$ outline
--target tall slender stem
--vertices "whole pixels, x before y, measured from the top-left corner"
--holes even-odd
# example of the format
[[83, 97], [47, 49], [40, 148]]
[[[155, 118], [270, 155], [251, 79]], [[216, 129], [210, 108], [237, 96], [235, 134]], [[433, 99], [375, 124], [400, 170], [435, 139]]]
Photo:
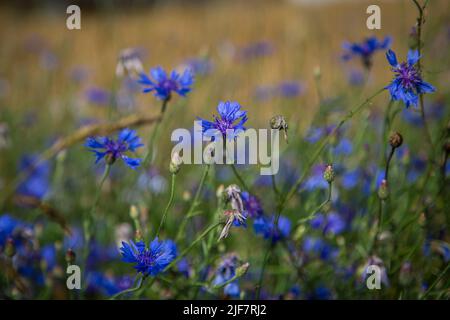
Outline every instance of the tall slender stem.
[[250, 193], [251, 193], [250, 189], [245, 182], [237, 170], [234, 164], [231, 164], [231, 167], [234, 174], [237, 179], [243, 188], [244, 189]]
[[192, 216], [192, 215], [198, 204], [201, 193], [207, 177], [208, 175], [210, 165], [206, 165], [203, 172], [199, 185], [196, 191], [196, 193], [190, 207], [189, 207], [188, 211], [184, 217], [184, 218], [179, 229], [176, 237], [176, 241], [180, 240], [184, 235], [184, 232], [188, 221]]
[[177, 174], [173, 173], [171, 179], [171, 190], [169, 200], [165, 208], [160, 224], [156, 233], [156, 237], [159, 237], [160, 232], [163, 227], [169, 210], [172, 205], [174, 197], [175, 189], [175, 185], [176, 175]]

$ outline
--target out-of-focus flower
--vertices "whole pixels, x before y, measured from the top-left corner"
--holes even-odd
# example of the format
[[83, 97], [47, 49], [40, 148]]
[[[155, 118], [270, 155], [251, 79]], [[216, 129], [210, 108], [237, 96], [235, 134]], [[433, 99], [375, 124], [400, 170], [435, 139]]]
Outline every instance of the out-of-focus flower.
[[170, 100], [174, 92], [183, 97], [191, 91], [194, 80], [193, 72], [189, 69], [186, 69], [181, 76], [177, 71], [173, 70], [169, 76], [162, 67], [157, 67], [150, 70], [150, 77], [143, 73], [141, 73], [139, 83], [144, 86], [143, 92], [145, 93], [154, 92], [155, 97], [161, 100], [166, 101]]
[[7, 123], [0, 123], [0, 150], [6, 148], [10, 145], [9, 132], [9, 128]]
[[217, 109], [219, 116], [213, 115], [214, 121], [209, 121], [199, 118], [197, 119], [202, 121], [202, 131], [205, 136], [214, 137], [218, 137], [220, 136], [224, 138], [226, 137], [231, 140], [238, 136], [242, 132], [247, 129], [243, 126], [247, 120], [247, 112], [242, 110], [240, 104], [236, 102], [231, 102], [228, 101], [224, 102], [220, 102]]
[[389, 48], [391, 44], [392, 40], [390, 37], [387, 37], [383, 40], [379, 40], [375, 37], [370, 37], [359, 43], [349, 43], [347, 42], [343, 44], [344, 53], [342, 57], [345, 61], [352, 59], [354, 57], [360, 57], [363, 63], [364, 67], [369, 68], [372, 66], [372, 58], [374, 53], [379, 50], [385, 50]]
[[337, 235], [341, 233], [345, 230], [346, 226], [346, 222], [342, 216], [336, 212], [332, 212], [326, 215], [320, 214], [316, 214], [315, 218], [310, 222], [311, 226], [315, 229], [322, 229], [324, 234], [331, 233], [329, 234]]
[[20, 184], [16, 192], [21, 195], [28, 196], [36, 198], [41, 199], [49, 192], [50, 188], [50, 178], [51, 170], [50, 165], [48, 161], [42, 162], [36, 166], [35, 165], [38, 158], [34, 155], [24, 155], [21, 160], [19, 167], [20, 171], [26, 171], [30, 170], [30, 174], [28, 174], [27, 178]]
[[243, 203], [245, 211], [247, 211], [248, 215], [248, 217], [253, 218], [261, 216], [263, 213], [263, 209], [260, 201], [257, 197], [252, 195], [245, 191], [241, 193], [241, 196]]
[[[239, 260], [238, 256], [235, 254], [226, 255], [215, 272], [215, 277], [212, 283], [215, 286], [219, 286], [230, 280], [236, 276], [236, 270], [238, 266]], [[237, 298], [240, 294], [240, 290], [238, 281], [237, 279], [228, 284], [224, 288], [224, 294], [231, 297]]]
[[370, 256], [364, 267], [362, 269], [362, 275], [363, 281], [365, 281], [367, 276], [371, 274], [368, 270], [369, 266], [374, 265], [380, 268], [381, 276], [380, 280], [385, 286], [389, 286], [389, 280], [387, 276], [387, 271], [383, 261], [378, 257], [374, 255]]
[[156, 237], [149, 245], [148, 249], [143, 241], [136, 242], [130, 241], [129, 243], [123, 242], [120, 250], [123, 257], [122, 261], [135, 264], [134, 268], [145, 276], [155, 276], [163, 271], [176, 257], [176, 248], [174, 245], [173, 241], [168, 240], [164, 241], [160, 241]]
[[89, 103], [95, 104], [100, 106], [104, 106], [109, 104], [111, 101], [111, 93], [106, 90], [99, 87], [91, 87], [86, 90], [85, 95], [86, 98]]
[[126, 48], [119, 53], [118, 62], [116, 66], [116, 74], [119, 78], [125, 75], [133, 75], [142, 73], [144, 71], [141, 59], [141, 52], [134, 48]]
[[347, 78], [350, 85], [355, 86], [360, 86], [364, 84], [364, 75], [361, 71], [353, 69], [347, 73]]
[[246, 62], [258, 58], [271, 55], [275, 51], [275, 47], [271, 42], [267, 41], [260, 41], [252, 43], [248, 45], [238, 49], [235, 54], [235, 58], [239, 61]]
[[277, 90], [280, 96], [287, 98], [292, 98], [296, 97], [300, 95], [304, 92], [304, 87], [300, 82], [294, 81], [284, 81], [278, 85]]
[[210, 74], [213, 70], [214, 66], [211, 60], [205, 57], [202, 57], [198, 58], [193, 58], [187, 59], [184, 63], [184, 65], [188, 68], [192, 70], [195, 75], [205, 76]]
[[339, 253], [338, 249], [332, 246], [327, 243], [321, 238], [308, 236], [304, 239], [303, 246], [303, 251], [308, 254], [312, 254], [317, 256], [321, 259], [325, 261], [333, 260], [337, 257]]
[[387, 59], [391, 66], [394, 73], [394, 78], [390, 84], [385, 88], [389, 90], [391, 97], [393, 101], [402, 100], [408, 109], [409, 105], [417, 106], [418, 102], [418, 96], [422, 94], [435, 92], [435, 88], [430, 84], [424, 81], [416, 65], [420, 58], [419, 54], [417, 50], [409, 50], [407, 57], [407, 62], [398, 63], [396, 55], [394, 51], [388, 50], [386, 54]]
[[271, 217], [261, 216], [255, 219], [253, 225], [254, 230], [256, 234], [261, 234], [264, 239], [271, 239], [273, 243], [280, 240], [288, 237], [291, 231], [291, 222], [288, 218], [284, 216], [280, 216], [278, 220], [278, 225], [279, 226], [275, 227], [275, 214]]
[[130, 158], [124, 154], [128, 152], [135, 152], [137, 148], [141, 147], [143, 145], [135, 130], [127, 129], [122, 129], [119, 134], [117, 140], [114, 140], [108, 137], [91, 137], [86, 140], [85, 146], [87, 147], [96, 154], [96, 163], [105, 158], [106, 163], [110, 164], [114, 163], [120, 157], [130, 168], [135, 169], [140, 165], [141, 159], [135, 158]]

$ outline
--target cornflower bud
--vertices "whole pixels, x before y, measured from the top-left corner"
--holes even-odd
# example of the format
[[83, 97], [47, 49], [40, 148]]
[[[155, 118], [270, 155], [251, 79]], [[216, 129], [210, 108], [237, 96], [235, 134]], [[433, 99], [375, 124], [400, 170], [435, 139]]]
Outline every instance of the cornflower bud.
[[381, 200], [385, 200], [387, 199], [389, 195], [389, 191], [388, 184], [387, 180], [383, 179], [381, 182], [381, 183], [378, 190], [378, 196]]
[[172, 155], [171, 160], [169, 167], [170, 172], [173, 174], [177, 174], [180, 169], [180, 167], [183, 162], [183, 161], [178, 152], [174, 152]]
[[70, 265], [74, 263], [76, 258], [76, 254], [75, 253], [70, 247], [66, 252], [65, 258], [66, 262]]
[[324, 171], [323, 176], [325, 180], [329, 183], [331, 183], [333, 182], [335, 177], [335, 173], [331, 164], [329, 165], [327, 165]]
[[393, 132], [389, 138], [389, 142], [392, 148], [397, 148], [401, 146], [403, 142], [403, 138], [401, 134], [397, 132]]
[[11, 258], [16, 254], [16, 250], [13, 239], [12, 238], [8, 238], [5, 245], [5, 255], [10, 258]]

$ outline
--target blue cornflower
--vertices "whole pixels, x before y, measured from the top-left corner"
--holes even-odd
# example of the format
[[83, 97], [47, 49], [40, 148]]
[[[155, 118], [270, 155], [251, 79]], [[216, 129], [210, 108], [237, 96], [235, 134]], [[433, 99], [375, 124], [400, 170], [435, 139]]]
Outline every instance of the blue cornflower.
[[[215, 286], [219, 286], [235, 277], [236, 273], [236, 270], [238, 266], [238, 258], [235, 254], [231, 254], [226, 256], [220, 264], [217, 270], [214, 278], [212, 284]], [[228, 284], [224, 288], [224, 294], [233, 297], [239, 297], [240, 291], [239, 285], [237, 279]]]
[[201, 58], [191, 58], [186, 60], [185, 63], [193, 72], [196, 75], [204, 76], [209, 74], [213, 71], [214, 66], [211, 60], [207, 58], [203, 57], [199, 57]]
[[281, 83], [280, 83], [277, 89], [280, 95], [281, 96], [287, 98], [293, 98], [298, 96], [303, 93], [304, 89], [303, 85], [299, 82], [293, 81], [285, 81]]
[[321, 260], [327, 261], [333, 259], [337, 257], [339, 253], [338, 249], [326, 243], [323, 239], [317, 237], [313, 237], [307, 236], [303, 243], [303, 249], [306, 253], [313, 254], [317, 255]]
[[38, 199], [42, 199], [48, 192], [50, 188], [50, 182], [51, 168], [49, 162], [46, 161], [41, 163], [34, 167], [33, 167], [39, 157], [33, 155], [25, 155], [21, 160], [19, 166], [20, 171], [25, 171], [30, 170], [30, 173], [25, 180], [21, 183], [17, 189], [17, 193], [21, 195], [33, 197]]
[[272, 239], [272, 242], [276, 242], [289, 236], [291, 229], [291, 224], [290, 220], [286, 217], [280, 215], [278, 222], [278, 228], [275, 228], [275, 216], [270, 217], [261, 216], [256, 218], [253, 225], [254, 230], [256, 234], [260, 234], [266, 239]]
[[252, 195], [245, 191], [241, 193], [241, 196], [243, 203], [245, 211], [248, 213], [248, 217], [253, 218], [261, 216], [263, 213], [263, 209], [260, 201], [257, 197]]
[[130, 168], [135, 169], [140, 165], [142, 159], [134, 158], [130, 158], [124, 154], [129, 151], [134, 152], [143, 145], [135, 130], [128, 129], [124, 129], [119, 133], [117, 141], [107, 137], [89, 137], [86, 141], [85, 147], [87, 147], [96, 154], [96, 163], [105, 158], [106, 163], [111, 164], [120, 157]]
[[431, 93], [435, 91], [435, 88], [430, 84], [424, 81], [416, 65], [420, 58], [419, 54], [417, 50], [409, 50], [407, 57], [407, 62], [398, 63], [396, 55], [392, 50], [388, 50], [386, 54], [387, 59], [391, 66], [394, 73], [394, 78], [390, 84], [384, 88], [389, 90], [392, 100], [396, 101], [401, 100], [404, 102], [407, 108], [411, 105], [417, 106], [418, 100], [418, 95], [427, 93]]
[[220, 102], [217, 107], [217, 109], [219, 116], [214, 115], [214, 120], [213, 122], [198, 118], [202, 123], [202, 132], [206, 135], [204, 136], [216, 137], [221, 135], [223, 138], [227, 137], [231, 140], [238, 136], [238, 134], [246, 130], [244, 124], [247, 120], [247, 112], [242, 110], [239, 103], [235, 102], [225, 101], [227, 102]]
[[111, 102], [111, 93], [104, 89], [99, 87], [90, 87], [85, 93], [86, 98], [88, 102], [94, 104], [102, 106], [102, 105], [106, 105]]
[[16, 219], [10, 215], [6, 213], [7, 214], [0, 215], [0, 247], [4, 246], [5, 243], [7, 239], [13, 235], [14, 230], [22, 225], [22, 222]]
[[168, 77], [166, 72], [163, 68], [158, 66], [158, 67], [151, 69], [150, 72], [151, 78], [145, 74], [141, 72], [139, 83], [144, 86], [143, 93], [154, 92], [154, 96], [163, 101], [168, 101], [171, 97], [173, 92], [175, 92], [179, 95], [184, 97], [188, 93], [191, 91], [191, 87], [194, 81], [194, 77], [191, 69], [186, 69], [181, 76], [177, 71], [173, 70]]
[[385, 37], [384, 41], [379, 40], [375, 37], [370, 37], [359, 43], [344, 43], [343, 47], [345, 51], [342, 57], [346, 61], [356, 56], [361, 58], [363, 63], [366, 68], [370, 68], [372, 64], [372, 57], [374, 53], [378, 50], [385, 50], [389, 48], [392, 41], [391, 37]]
[[345, 230], [346, 226], [346, 221], [338, 213], [333, 212], [325, 216], [322, 214], [317, 214], [314, 218], [310, 223], [311, 227], [315, 229], [322, 229], [324, 234], [328, 234], [329, 233], [335, 235], [339, 234]]
[[176, 248], [171, 240], [164, 241], [160, 241], [156, 237], [150, 244], [148, 249], [143, 241], [140, 241], [135, 244], [132, 240], [130, 243], [122, 242], [122, 246], [120, 250], [123, 257], [122, 261], [135, 264], [134, 268], [145, 276], [155, 276], [163, 271], [176, 257]]

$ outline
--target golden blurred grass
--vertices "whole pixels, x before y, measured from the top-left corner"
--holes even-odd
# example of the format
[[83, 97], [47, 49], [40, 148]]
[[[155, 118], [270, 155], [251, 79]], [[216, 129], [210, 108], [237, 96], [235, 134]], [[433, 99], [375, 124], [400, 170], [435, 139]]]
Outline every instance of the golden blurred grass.
[[[358, 41], [369, 35], [383, 36], [392, 35], [394, 39], [393, 48], [403, 56], [407, 50], [408, 35], [415, 22], [416, 11], [412, 1], [336, 1], [326, 5], [302, 6], [283, 1], [220, 1], [202, 5], [179, 4], [175, 5], [162, 5], [145, 9], [117, 12], [91, 13], [82, 11], [82, 30], [68, 31], [65, 26], [66, 12], [45, 11], [23, 14], [2, 8], [0, 13], [2, 45], [0, 51], [0, 76], [10, 82], [10, 94], [3, 105], [16, 109], [33, 107], [37, 110], [48, 110], [52, 120], [60, 123], [64, 116], [60, 109], [78, 107], [67, 96], [75, 94], [66, 73], [75, 66], [84, 65], [93, 71], [88, 84], [111, 88], [115, 76], [114, 72], [117, 56], [120, 50], [127, 47], [143, 47], [150, 53], [144, 63], [146, 70], [158, 64], [171, 69], [187, 58], [207, 52], [215, 62], [215, 71], [211, 76], [198, 80], [194, 90], [189, 96], [183, 110], [174, 112], [184, 115], [177, 126], [189, 126], [197, 115], [209, 117], [219, 100], [238, 100], [251, 114], [251, 124], [264, 126], [274, 113], [295, 114], [303, 128], [310, 120], [318, 100], [314, 84], [313, 69], [319, 65], [322, 71], [322, 91], [326, 97], [348, 92], [344, 63], [340, 61], [341, 48], [343, 40]], [[247, 63], [237, 63], [221, 58], [219, 47], [227, 42], [240, 46], [259, 40], [272, 41], [276, 49], [274, 55]], [[291, 101], [277, 100], [261, 103], [252, 98], [256, 86], [274, 84], [284, 80], [301, 80], [306, 84], [307, 90], [305, 95]], [[34, 34], [42, 36], [59, 59], [59, 68], [50, 76], [39, 67], [35, 57], [24, 51], [24, 42]], [[430, 30], [435, 30], [449, 21], [449, 2], [445, 0], [434, 0], [429, 3], [428, 18], [425, 33], [425, 42], [430, 36]], [[387, 83], [391, 76], [383, 54], [379, 53], [375, 58], [374, 65], [367, 91], [373, 90]], [[382, 31], [368, 31], [365, 25], [367, 5], [377, 3], [382, 9]], [[140, 94], [138, 102], [140, 108], [156, 113], [160, 110], [152, 96]], [[351, 62], [359, 67], [357, 62]]]

